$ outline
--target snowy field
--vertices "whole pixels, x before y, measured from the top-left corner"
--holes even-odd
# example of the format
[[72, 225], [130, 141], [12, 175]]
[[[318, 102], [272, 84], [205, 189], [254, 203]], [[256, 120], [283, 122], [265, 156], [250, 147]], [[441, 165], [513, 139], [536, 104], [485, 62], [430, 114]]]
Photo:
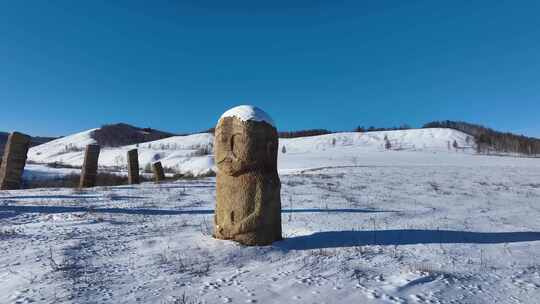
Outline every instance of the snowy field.
[[159, 184], [147, 183], [138, 186], [98, 187], [82, 191], [70, 189], [37, 189], [0, 192], [0, 303], [454, 303], [538, 303], [540, 290], [540, 160], [483, 156], [435, 151], [411, 152], [400, 151], [382, 152], [375, 148], [360, 151], [344, 146], [336, 154], [332, 142], [324, 139], [326, 146], [302, 156], [302, 144], [297, 147], [288, 142], [286, 157], [280, 154], [284, 240], [265, 247], [243, 247], [232, 242], [213, 239], [211, 233], [214, 204], [215, 182], [213, 178]]

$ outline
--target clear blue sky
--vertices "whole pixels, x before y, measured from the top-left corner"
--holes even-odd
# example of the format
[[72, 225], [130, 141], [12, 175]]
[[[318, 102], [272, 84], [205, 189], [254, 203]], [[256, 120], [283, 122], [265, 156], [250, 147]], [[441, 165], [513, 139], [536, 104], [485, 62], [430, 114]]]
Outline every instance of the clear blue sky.
[[451, 119], [480, 123], [498, 129], [540, 137], [540, 1], [202, 1], [0, 1], [0, 131], [18, 130], [35, 135], [63, 135], [113, 122], [124, 122], [177, 132], [192, 132], [212, 127], [222, 112], [237, 104], [254, 104], [266, 110], [274, 119], [281, 130], [324, 128], [335, 130], [350, 130], [359, 125], [389, 126], [407, 123], [415, 127], [432, 120]]

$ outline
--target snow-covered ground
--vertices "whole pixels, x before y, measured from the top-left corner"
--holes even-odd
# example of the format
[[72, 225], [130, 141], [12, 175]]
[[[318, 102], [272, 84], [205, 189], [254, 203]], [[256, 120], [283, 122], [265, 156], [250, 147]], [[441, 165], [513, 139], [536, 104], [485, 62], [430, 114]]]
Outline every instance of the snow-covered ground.
[[[430, 136], [430, 131], [414, 136], [414, 146], [401, 151], [384, 151], [382, 135], [349, 133], [280, 141], [287, 152], [280, 154], [284, 240], [265, 247], [243, 247], [233, 242], [213, 239], [210, 234], [215, 200], [214, 178], [158, 184], [148, 183], [136, 186], [99, 187], [81, 191], [69, 189], [37, 189], [0, 192], [0, 303], [185, 303], [181, 298], [206, 303], [537, 303], [540, 293], [540, 159], [478, 156], [468, 153], [449, 152], [446, 146], [451, 135], [464, 147], [466, 139], [458, 133], [450, 132], [438, 142], [417, 139]], [[385, 132], [398, 147], [402, 133]]]

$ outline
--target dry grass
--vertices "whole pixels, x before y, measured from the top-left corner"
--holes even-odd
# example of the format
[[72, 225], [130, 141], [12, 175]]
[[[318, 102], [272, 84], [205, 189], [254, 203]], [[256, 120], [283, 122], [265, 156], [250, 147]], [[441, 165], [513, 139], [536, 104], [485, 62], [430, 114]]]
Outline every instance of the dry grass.
[[[41, 188], [78, 188], [79, 186], [80, 174], [68, 174], [70, 175], [61, 176], [56, 178], [48, 179], [36, 179], [24, 180], [22, 186], [23, 189]], [[96, 181], [96, 186], [111, 186], [126, 185], [128, 184], [128, 180], [127, 176], [115, 174], [111, 173], [102, 172], [97, 174]], [[141, 175], [139, 180], [142, 182], [151, 180]]]

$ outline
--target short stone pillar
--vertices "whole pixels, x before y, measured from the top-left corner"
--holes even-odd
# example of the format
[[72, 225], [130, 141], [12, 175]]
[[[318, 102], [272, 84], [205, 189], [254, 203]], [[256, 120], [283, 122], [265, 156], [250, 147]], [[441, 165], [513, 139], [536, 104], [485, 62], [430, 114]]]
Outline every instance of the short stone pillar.
[[165, 179], [164, 171], [162, 165], [160, 161], [153, 163], [152, 165], [154, 176], [155, 181], [158, 182], [159, 182]]
[[96, 144], [91, 144], [86, 146], [84, 162], [82, 168], [80, 179], [79, 187], [83, 188], [86, 187], [94, 187], [96, 183], [97, 172], [98, 166], [98, 162], [100, 151], [100, 146]]
[[245, 245], [267, 245], [282, 238], [280, 189], [281, 185], [277, 170], [278, 134], [271, 118], [264, 111], [252, 106], [239, 106], [224, 113], [219, 120], [215, 130], [215, 161], [217, 166], [216, 189], [216, 207], [214, 221], [214, 238], [225, 239], [233, 240]]
[[27, 135], [18, 132], [14, 132], [9, 135], [4, 151], [0, 168], [0, 190], [20, 189], [22, 176], [27, 158], [27, 154], [31, 141], [31, 137]]
[[140, 182], [139, 172], [138, 151], [137, 149], [132, 149], [127, 152], [128, 170], [128, 180], [129, 184], [139, 184]]

